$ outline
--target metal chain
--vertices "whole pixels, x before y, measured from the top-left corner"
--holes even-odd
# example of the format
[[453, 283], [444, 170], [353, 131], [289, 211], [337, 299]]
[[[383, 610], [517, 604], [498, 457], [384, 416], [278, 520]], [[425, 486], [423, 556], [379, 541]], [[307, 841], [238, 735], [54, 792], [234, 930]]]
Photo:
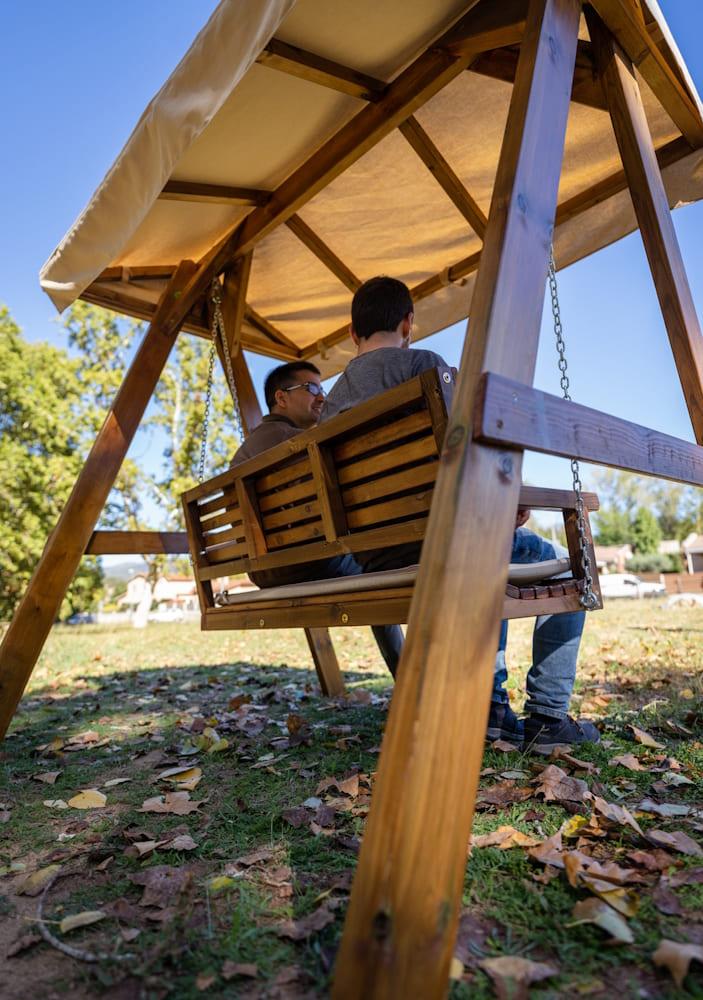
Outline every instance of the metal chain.
[[[577, 527], [581, 566], [583, 573], [584, 591], [580, 598], [581, 605], [587, 610], [593, 610], [599, 606], [599, 600], [593, 590], [593, 579], [591, 573], [591, 562], [588, 550], [579, 463], [577, 459], [571, 458], [571, 468], [574, 493], [576, 497], [576, 505]], [[553, 252], [553, 247], [550, 248], [548, 277], [559, 370], [562, 393], [565, 400], [571, 400], [570, 391], [570, 382], [567, 371], [568, 366], [565, 354], [566, 349], [563, 334]]]
[[243, 442], [244, 438], [240, 404], [229, 351], [227, 345], [223, 318], [221, 309], [222, 289], [218, 278], [214, 278], [211, 287], [211, 299], [213, 307], [211, 334], [211, 344], [208, 362], [207, 383], [200, 456], [198, 471], [198, 485], [202, 484], [204, 478], [209, 422], [212, 398], [215, 359], [218, 337], [225, 363], [225, 371], [233, 402], [233, 412], [235, 432], [239, 442]]

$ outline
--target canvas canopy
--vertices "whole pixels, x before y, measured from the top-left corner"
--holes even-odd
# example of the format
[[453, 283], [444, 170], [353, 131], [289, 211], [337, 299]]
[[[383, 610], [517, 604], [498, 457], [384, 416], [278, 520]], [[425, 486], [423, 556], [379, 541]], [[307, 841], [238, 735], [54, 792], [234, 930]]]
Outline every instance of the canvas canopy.
[[[318, 364], [326, 377], [340, 371], [352, 353], [347, 331], [351, 293], [360, 281], [380, 272], [400, 277], [415, 291], [417, 340], [468, 316], [523, 29], [526, 4], [517, 0], [334, 0], [222, 0], [180, 64], [147, 108], [125, 146], [88, 205], [41, 271], [41, 283], [60, 311], [79, 298], [148, 320], [168, 277], [182, 259], [199, 260], [229, 233], [252, 234], [244, 249], [253, 250], [241, 344], [247, 349], [282, 359], [304, 357]], [[615, 241], [637, 226], [603, 94], [593, 72], [588, 34], [582, 18], [554, 237], [556, 263], [561, 268]], [[594, 5], [623, 44], [640, 51], [635, 61], [646, 112], [671, 207], [703, 196], [703, 131], [700, 102], [656, 3], [648, 0], [639, 7], [623, 0], [594, 0]], [[206, 334], [208, 317], [202, 302], [191, 311], [183, 328]]]

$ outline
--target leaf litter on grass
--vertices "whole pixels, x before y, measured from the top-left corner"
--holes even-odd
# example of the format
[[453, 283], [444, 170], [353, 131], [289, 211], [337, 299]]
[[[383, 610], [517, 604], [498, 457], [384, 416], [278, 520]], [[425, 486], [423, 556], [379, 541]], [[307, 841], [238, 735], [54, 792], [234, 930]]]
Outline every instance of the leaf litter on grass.
[[[225, 983], [224, 966], [257, 966], [258, 976], [248, 981], [271, 990], [285, 968], [293, 969], [291, 981], [323, 995], [331, 960], [315, 964], [338, 937], [354, 859], [368, 806], [386, 694], [366, 693], [343, 705], [322, 704], [306, 674], [302, 682], [283, 669], [223, 668], [222, 673], [170, 669], [163, 679], [144, 670], [128, 681], [134, 705], [143, 697], [148, 704], [111, 728], [109, 694], [103, 693], [99, 710], [81, 713], [82, 731], [75, 737], [70, 717], [45, 753], [43, 766], [64, 769], [56, 792], [66, 796], [65, 788], [109, 791], [109, 807], [74, 811], [44, 809], [48, 845], [28, 862], [30, 873], [49, 866], [53, 849], [86, 866], [81, 888], [72, 888], [57, 919], [84, 912], [107, 912], [112, 918], [72, 932], [103, 938], [128, 935], [140, 954], [150, 953], [160, 939], [155, 968], [165, 970], [174, 963], [213, 993]], [[582, 922], [568, 929], [574, 907], [581, 901], [619, 917], [635, 936], [634, 944], [617, 944], [617, 962], [637, 961], [663, 979], [671, 975], [664, 964], [658, 972], [640, 938], [643, 919], [666, 940], [693, 933], [686, 893], [694, 890], [698, 818], [692, 813], [670, 816], [640, 810], [642, 803], [695, 808], [691, 751], [671, 732], [645, 718], [634, 721], [663, 748], [639, 745], [633, 755], [643, 770], [633, 772], [610, 761], [633, 747], [622, 738], [623, 699], [609, 699], [600, 680], [591, 698], [605, 720], [607, 748], [558, 752], [547, 763], [517, 753], [514, 747], [492, 749], [481, 785], [489, 800], [481, 802], [471, 863], [493, 856], [491, 879], [482, 884], [479, 863], [474, 908], [499, 913], [511, 894], [519, 894], [525, 929], [516, 929], [521, 952], [538, 942], [536, 928], [551, 915], [563, 940], [573, 937], [582, 958], [613, 938], [600, 924]], [[190, 882], [165, 906], [139, 904], [141, 887], [129, 878], [163, 867], [190, 872]], [[580, 973], [580, 964], [562, 953], [555, 937], [543, 933], [528, 961], [559, 968], [547, 987], [559, 996]], [[509, 917], [471, 936], [475, 952], [463, 954], [457, 989], [479, 975], [480, 952], [516, 946], [505, 935]], [[233, 918], [253, 936], [251, 951], [226, 952]], [[123, 673], [103, 682], [123, 709], [127, 689]], [[207, 959], [189, 958], [181, 934], [216, 951]], [[630, 917], [632, 892], [656, 905]], [[295, 828], [282, 819], [286, 810], [299, 810], [303, 821]], [[26, 787], [48, 792], [30, 778], [43, 763], [26, 771]], [[153, 799], [159, 811], [145, 815], [138, 810]], [[13, 817], [23, 805], [19, 791], [12, 796]], [[200, 795], [195, 799], [187, 782], [197, 775]], [[680, 905], [682, 916], [657, 910], [657, 902], [670, 910]], [[504, 881], [504, 891], [491, 892], [492, 878]], [[135, 837], [122, 836], [121, 831], [146, 825]], [[607, 713], [612, 707], [619, 715], [609, 731]], [[521, 890], [524, 875], [539, 895]], [[163, 807], [185, 802], [184, 814]], [[619, 777], [634, 781], [633, 789], [621, 787]], [[689, 976], [699, 976], [697, 961], [691, 961]], [[78, 698], [99, 700], [84, 688]], [[244, 974], [232, 976], [236, 984], [248, 982]], [[16, 851], [1, 864], [27, 855]]]

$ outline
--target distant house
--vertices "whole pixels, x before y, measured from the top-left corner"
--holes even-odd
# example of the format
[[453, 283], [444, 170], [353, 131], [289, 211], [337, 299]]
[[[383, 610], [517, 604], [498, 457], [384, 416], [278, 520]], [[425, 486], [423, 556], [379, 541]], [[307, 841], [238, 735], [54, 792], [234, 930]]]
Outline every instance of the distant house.
[[[186, 575], [171, 574], [159, 576], [152, 592], [152, 600], [161, 610], [175, 608], [184, 612], [199, 611], [199, 606], [194, 578]], [[138, 607], [144, 595], [148, 579], [146, 573], [139, 573], [128, 579], [126, 592], [118, 599], [117, 603], [131, 610]], [[227, 578], [212, 581], [215, 592], [226, 589], [233, 591], [253, 589], [253, 585], [244, 577], [237, 577], [231, 580]]]
[[692, 533], [683, 542], [681, 547], [686, 560], [688, 573], [692, 573], [703, 572], [703, 535]]
[[677, 539], [668, 539], [660, 541], [657, 552], [663, 555], [680, 555], [682, 547], [681, 542]]
[[605, 546], [601, 545], [594, 545], [597, 567], [600, 572], [610, 572], [621, 573], [625, 572], [625, 566], [628, 560], [632, 558], [633, 552], [632, 548], [630, 544]]

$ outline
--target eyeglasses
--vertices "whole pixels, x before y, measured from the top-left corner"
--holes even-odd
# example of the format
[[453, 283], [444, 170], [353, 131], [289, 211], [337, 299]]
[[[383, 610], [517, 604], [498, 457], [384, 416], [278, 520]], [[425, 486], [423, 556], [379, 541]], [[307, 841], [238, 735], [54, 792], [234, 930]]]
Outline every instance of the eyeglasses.
[[304, 388], [314, 397], [326, 395], [325, 390], [322, 386], [314, 382], [310, 382], [308, 381], [283, 388], [283, 391], [288, 392], [298, 388]]

